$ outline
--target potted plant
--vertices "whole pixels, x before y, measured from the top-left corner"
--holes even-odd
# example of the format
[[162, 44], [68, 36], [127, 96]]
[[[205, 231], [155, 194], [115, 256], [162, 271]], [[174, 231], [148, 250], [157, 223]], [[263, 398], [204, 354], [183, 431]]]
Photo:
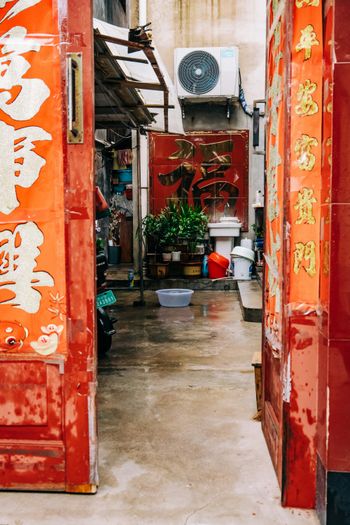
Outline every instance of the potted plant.
[[186, 203], [180, 204], [179, 213], [179, 238], [185, 240], [187, 244], [189, 254], [195, 254], [197, 245], [201, 241], [203, 241], [208, 225], [208, 217], [202, 209], [198, 207], [192, 207]]
[[179, 212], [178, 208], [174, 203], [170, 203], [169, 206], [165, 207], [159, 214], [159, 243], [162, 250], [163, 256], [163, 260], [171, 261], [172, 256], [172, 252], [174, 252], [174, 246], [178, 243], [179, 227]]
[[264, 234], [264, 229], [262, 225], [254, 224], [253, 223], [251, 227], [255, 235], [255, 241], [258, 248], [263, 248]]
[[175, 204], [171, 204], [162, 210], [158, 215], [149, 214], [143, 219], [141, 229], [142, 227], [142, 235], [147, 244], [149, 249], [153, 249], [157, 253], [161, 252], [171, 254], [174, 246], [177, 242], [179, 227], [179, 214], [178, 209]]
[[159, 250], [160, 232], [159, 215], [147, 214], [143, 219], [141, 225], [141, 229], [138, 230], [138, 235], [142, 235], [143, 240], [147, 245], [147, 249], [153, 251], [157, 254]]
[[208, 217], [202, 209], [198, 207], [192, 207], [186, 203], [182, 203], [179, 208], [179, 238], [185, 240], [187, 243], [189, 256], [189, 260], [184, 263], [184, 275], [189, 276], [196, 277], [201, 275], [201, 257], [196, 262], [195, 258], [196, 248], [198, 243], [203, 240], [208, 226]]
[[207, 230], [208, 218], [206, 214], [199, 208], [192, 207], [187, 204], [176, 204], [172, 203], [166, 207], [157, 215], [149, 214], [143, 219], [141, 228], [143, 237], [147, 242], [149, 248], [153, 248], [157, 254], [161, 252], [166, 255], [168, 261], [170, 261], [172, 251], [179, 256], [179, 250], [175, 250], [175, 246], [178, 246], [181, 241], [186, 244], [190, 260], [187, 266], [184, 270], [185, 275], [197, 276], [201, 274], [201, 257], [195, 262], [195, 255], [197, 243], [203, 239]]
[[148, 253], [147, 254], [149, 276], [153, 278], [163, 278], [168, 276], [169, 266], [167, 262], [161, 263], [157, 261], [157, 256], [160, 251], [164, 249], [163, 247], [164, 241], [165, 218], [160, 216], [161, 214], [156, 215], [152, 214], [148, 214], [142, 221], [141, 228], [138, 232], [138, 235], [142, 235], [144, 242], [147, 246]]

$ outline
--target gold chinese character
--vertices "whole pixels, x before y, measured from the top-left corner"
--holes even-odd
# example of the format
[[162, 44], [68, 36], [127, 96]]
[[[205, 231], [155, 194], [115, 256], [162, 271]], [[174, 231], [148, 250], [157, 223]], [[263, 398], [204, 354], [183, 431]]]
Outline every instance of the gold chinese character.
[[330, 187], [328, 190], [328, 194], [325, 200], [325, 203], [329, 204], [331, 201], [331, 196]]
[[297, 115], [304, 116], [309, 116], [313, 115], [318, 112], [318, 104], [314, 101], [312, 96], [315, 92], [317, 88], [317, 84], [308, 79], [304, 84], [300, 82], [297, 94], [297, 100], [301, 103], [297, 105], [295, 109]]
[[280, 2], [280, 0], [272, 0], [272, 5], [273, 13], [275, 14], [279, 6]]
[[310, 24], [301, 30], [301, 35], [299, 43], [296, 46], [296, 51], [299, 52], [303, 50], [305, 51], [304, 60], [310, 60], [312, 53], [312, 46], [318, 45], [321, 43], [317, 40], [317, 36], [314, 30], [314, 27]]
[[176, 139], [175, 142], [178, 147], [177, 151], [173, 153], [168, 157], [170, 160], [185, 159], [191, 159], [194, 157], [195, 153], [195, 147], [190, 141], [181, 139]]
[[298, 194], [297, 202], [294, 207], [295, 210], [299, 212], [299, 216], [297, 220], [296, 219], [296, 224], [315, 224], [316, 220], [313, 214], [313, 204], [317, 202], [316, 198], [314, 196], [314, 190], [310, 188], [303, 188]]
[[335, 84], [326, 82], [325, 85], [325, 100], [327, 101], [327, 98], [329, 101], [327, 102], [326, 103], [326, 108], [325, 108], [328, 113], [332, 114], [333, 110], [333, 93], [334, 85]]
[[294, 150], [297, 155], [298, 153], [298, 160], [297, 160], [299, 168], [304, 171], [312, 171], [315, 165], [316, 161], [316, 156], [311, 152], [312, 148], [318, 146], [318, 140], [315, 138], [305, 134], [303, 134], [296, 142]]
[[282, 164], [282, 159], [278, 151], [278, 146], [270, 146], [269, 156], [267, 174], [267, 183], [268, 213], [268, 217], [271, 222], [280, 215], [280, 209], [278, 197], [277, 186], [277, 168]]
[[[310, 241], [305, 244], [301, 242], [296, 243], [294, 253], [294, 267], [293, 269], [295, 274], [299, 274], [300, 269], [303, 268], [310, 277], [314, 277], [316, 274], [316, 245], [314, 241]], [[310, 264], [306, 267], [303, 263], [304, 261]]]
[[329, 241], [327, 240], [324, 241], [323, 261], [323, 271], [324, 275], [328, 275], [329, 273], [330, 265], [329, 267], [330, 253], [329, 247], [330, 249]]
[[[330, 223], [330, 218], [331, 220], [330, 213], [330, 207], [327, 207], [327, 212], [324, 218], [324, 221], [325, 225], [331, 224]], [[330, 203], [330, 189], [329, 189], [327, 198], [325, 199], [325, 203], [328, 204]]]
[[301, 8], [305, 6], [316, 6], [316, 7], [320, 5], [320, 0], [296, 0], [296, 6], [297, 8]]
[[282, 97], [282, 77], [279, 73], [279, 62], [283, 59], [283, 55], [281, 51], [275, 58], [275, 69], [271, 84], [268, 90], [268, 95], [271, 100], [270, 118], [271, 120], [271, 134], [276, 136], [278, 131], [278, 110]]
[[282, 27], [281, 21], [279, 21], [276, 26], [276, 28], [274, 32], [274, 48], [276, 51], [279, 47], [281, 43], [281, 25]]
[[329, 137], [326, 141], [326, 146], [331, 148], [330, 152], [327, 158], [328, 160], [329, 166], [332, 167], [332, 137]]

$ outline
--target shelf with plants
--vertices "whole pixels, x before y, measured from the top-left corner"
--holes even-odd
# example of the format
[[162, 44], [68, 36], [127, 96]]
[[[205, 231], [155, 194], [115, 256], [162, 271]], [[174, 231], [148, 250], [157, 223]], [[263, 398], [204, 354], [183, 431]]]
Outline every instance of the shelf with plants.
[[[166, 264], [175, 259], [177, 263], [172, 265], [176, 273], [179, 274], [179, 263], [182, 263], [183, 268], [181, 273], [190, 276], [200, 276], [202, 256], [195, 253], [197, 244], [203, 240], [207, 231], [208, 219], [207, 215], [199, 208], [192, 207], [187, 204], [178, 204], [172, 203], [166, 207], [157, 215], [149, 214], [143, 219], [142, 226], [142, 235], [148, 249], [148, 264], [154, 269], [153, 265], [164, 264], [164, 258]], [[160, 260], [161, 254], [163, 261]]]

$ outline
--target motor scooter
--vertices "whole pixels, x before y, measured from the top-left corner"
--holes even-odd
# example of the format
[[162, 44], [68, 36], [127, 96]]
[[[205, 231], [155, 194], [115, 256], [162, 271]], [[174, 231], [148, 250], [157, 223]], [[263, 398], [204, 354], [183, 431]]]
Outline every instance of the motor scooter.
[[106, 282], [106, 273], [108, 266], [107, 259], [104, 253], [102, 252], [96, 254], [96, 260], [97, 270], [96, 274], [97, 286], [97, 297], [96, 301], [97, 307], [97, 346], [99, 355], [103, 355], [110, 350], [112, 342], [112, 337], [116, 332], [114, 325], [117, 321], [115, 317], [110, 317], [108, 313], [105, 309], [105, 307], [115, 304], [117, 300], [114, 294], [111, 290], [106, 290], [107, 283]]
[[[108, 312], [104, 309], [108, 306], [115, 304], [117, 300], [114, 294], [111, 290], [107, 290], [106, 274], [108, 267], [107, 259], [104, 251], [97, 251], [96, 256], [96, 279], [97, 295], [96, 299], [97, 311], [97, 342], [98, 354], [103, 355], [110, 350], [112, 342], [112, 337], [116, 332], [114, 325], [117, 321], [117, 319], [109, 316]], [[96, 186], [96, 224], [97, 232], [99, 229], [97, 220], [109, 216], [109, 208], [107, 203], [99, 188]]]

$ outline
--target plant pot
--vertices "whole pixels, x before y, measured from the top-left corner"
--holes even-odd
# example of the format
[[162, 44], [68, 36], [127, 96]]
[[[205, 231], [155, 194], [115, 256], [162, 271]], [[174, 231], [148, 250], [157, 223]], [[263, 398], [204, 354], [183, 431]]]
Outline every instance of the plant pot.
[[169, 265], [169, 276], [172, 277], [181, 277], [183, 276], [183, 272], [182, 263], [180, 262], [176, 262], [172, 261]]
[[169, 267], [168, 263], [154, 263], [156, 264], [151, 264], [149, 265], [150, 277], [156, 279], [162, 279], [168, 277]]
[[150, 264], [155, 264], [157, 261], [157, 253], [147, 253], [146, 258], [147, 256], [147, 263]]
[[185, 277], [192, 278], [196, 278], [201, 277], [201, 269], [202, 265], [201, 262], [188, 262], [183, 264], [183, 274]]
[[181, 259], [181, 251], [173, 251], [171, 255], [172, 257], [172, 261], [175, 262], [179, 262]]
[[196, 253], [189, 253], [188, 256], [188, 262], [193, 263], [201, 263], [203, 258], [203, 255]]
[[162, 253], [162, 256], [163, 262], [170, 262], [172, 258], [172, 254], [170, 253]]
[[196, 251], [195, 253], [200, 255], [204, 255], [205, 251], [205, 249], [204, 244], [198, 244], [196, 247]]
[[120, 264], [121, 254], [121, 247], [118, 245], [114, 246], [108, 246], [108, 263], [111, 265], [116, 265]]

